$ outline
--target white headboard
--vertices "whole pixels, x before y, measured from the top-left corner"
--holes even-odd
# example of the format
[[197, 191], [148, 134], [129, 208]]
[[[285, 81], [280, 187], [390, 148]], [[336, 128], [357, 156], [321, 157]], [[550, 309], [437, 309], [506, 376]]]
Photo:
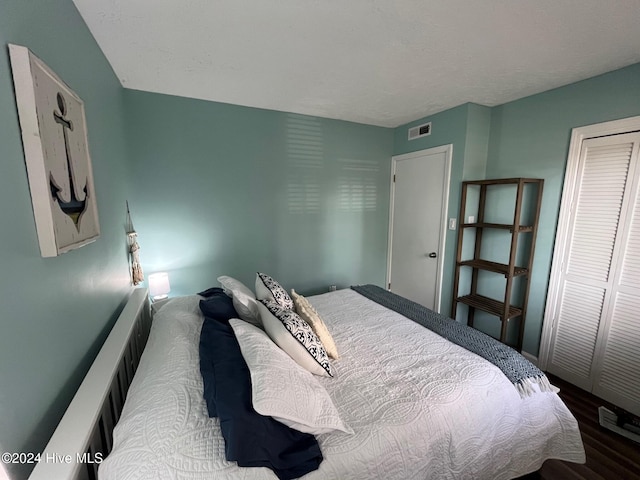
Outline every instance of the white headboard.
[[132, 380], [147, 340], [151, 323], [151, 316], [147, 289], [140, 288], [134, 290], [70, 404], [29, 478], [31, 480], [96, 480], [99, 462], [112, 450], [112, 430], [119, 418], [129, 386]]

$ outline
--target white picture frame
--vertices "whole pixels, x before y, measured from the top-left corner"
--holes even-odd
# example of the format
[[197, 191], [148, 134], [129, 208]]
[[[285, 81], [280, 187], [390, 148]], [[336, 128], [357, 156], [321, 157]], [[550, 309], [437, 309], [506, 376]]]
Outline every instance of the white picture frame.
[[9, 49], [26, 165], [39, 246], [43, 257], [53, 257], [95, 241], [100, 234], [96, 196], [91, 161], [88, 147], [86, 121], [83, 101], [41, 60], [26, 47], [9, 44]]

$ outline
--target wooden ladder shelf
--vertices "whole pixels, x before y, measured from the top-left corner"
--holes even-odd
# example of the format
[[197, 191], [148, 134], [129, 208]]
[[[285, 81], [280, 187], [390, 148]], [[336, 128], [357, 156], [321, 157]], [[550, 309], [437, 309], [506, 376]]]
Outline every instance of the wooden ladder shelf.
[[[501, 323], [499, 340], [503, 343], [507, 342], [509, 320], [520, 317], [516, 347], [518, 351], [522, 350], [525, 320], [534, 250], [540, 212], [544, 179], [529, 178], [508, 178], [504, 179], [469, 181], [462, 182], [462, 193], [459, 218], [460, 224], [458, 235], [453, 297], [451, 316], [456, 319], [458, 302], [468, 306], [467, 324], [473, 327], [475, 311], [479, 310], [498, 317]], [[488, 192], [497, 186], [510, 186], [515, 186], [515, 202], [512, 223], [485, 222]], [[492, 241], [482, 234], [489, 229], [508, 232], [510, 239], [509, 257], [506, 264], [481, 258], [483, 244]], [[486, 271], [504, 275], [506, 281], [502, 298], [496, 299], [478, 293], [480, 271]], [[466, 224], [468, 195], [469, 188], [479, 189], [477, 204], [477, 219]], [[463, 245], [465, 232], [475, 231], [473, 258], [463, 260]], [[518, 256], [518, 242], [521, 234], [531, 235], [529, 242], [529, 251], [525, 253], [526, 260], [521, 260], [522, 265], [516, 265], [516, 258], [522, 259], [522, 251]], [[471, 268], [471, 282], [468, 294], [460, 295], [461, 269]], [[513, 279], [522, 276], [524, 284], [522, 288], [521, 302], [516, 302], [517, 306], [512, 304]], [[537, 188], [532, 197], [526, 197], [532, 201], [528, 223], [522, 224], [526, 188]]]

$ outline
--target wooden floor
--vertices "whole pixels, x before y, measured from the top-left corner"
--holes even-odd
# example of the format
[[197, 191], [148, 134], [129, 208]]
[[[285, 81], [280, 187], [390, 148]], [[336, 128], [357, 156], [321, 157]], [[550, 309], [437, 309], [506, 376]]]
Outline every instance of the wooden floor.
[[640, 480], [640, 444], [608, 430], [599, 425], [598, 416], [598, 407], [603, 405], [611, 407], [609, 403], [554, 376], [548, 375], [552, 383], [560, 388], [560, 396], [576, 418], [581, 432], [586, 454], [586, 463], [581, 465], [557, 460], [547, 460], [539, 472], [522, 477], [522, 480], [575, 480], [579, 479], [588, 480]]

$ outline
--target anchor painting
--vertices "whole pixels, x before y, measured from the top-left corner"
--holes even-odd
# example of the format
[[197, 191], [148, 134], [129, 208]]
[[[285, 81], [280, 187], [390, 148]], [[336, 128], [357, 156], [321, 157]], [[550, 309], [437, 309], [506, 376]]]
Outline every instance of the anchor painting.
[[50, 182], [51, 194], [53, 198], [58, 204], [63, 212], [70, 217], [78, 229], [81, 215], [85, 212], [88, 202], [88, 194], [86, 180], [83, 188], [84, 198], [81, 200], [78, 199], [74, 182], [74, 174], [71, 159], [72, 155], [70, 151], [69, 144], [68, 131], [73, 131], [74, 128], [73, 123], [65, 118], [67, 112], [66, 103], [62, 94], [58, 91], [57, 98], [58, 107], [61, 113], [53, 112], [55, 122], [61, 125], [63, 133], [67, 163], [67, 171], [69, 183], [69, 201], [65, 201], [61, 193], [62, 189], [56, 182], [52, 173], [50, 173]]
[[17, 103], [33, 209], [41, 254], [45, 257], [55, 256], [95, 241], [100, 233], [92, 170], [87, 140], [85, 115], [83, 102], [51, 69], [25, 47], [14, 45], [9, 46]]

